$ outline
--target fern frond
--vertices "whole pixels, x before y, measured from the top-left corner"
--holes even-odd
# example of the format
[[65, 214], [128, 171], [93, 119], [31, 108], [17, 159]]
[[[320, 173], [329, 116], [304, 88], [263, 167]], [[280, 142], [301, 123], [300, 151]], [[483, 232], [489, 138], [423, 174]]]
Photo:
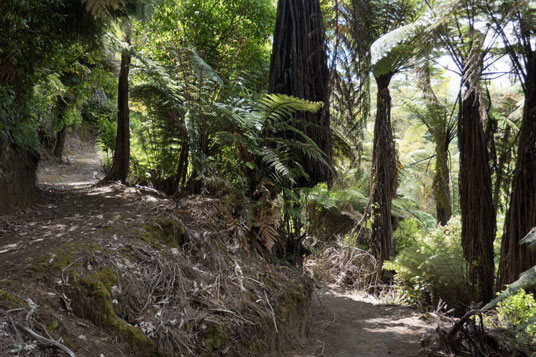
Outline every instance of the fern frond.
[[371, 46], [371, 65], [373, 66], [375, 76], [379, 76], [395, 69], [396, 64], [403, 61], [411, 56], [415, 47], [413, 46], [408, 46], [402, 47], [403, 45], [407, 45], [414, 41], [424, 27], [428, 24], [428, 20], [422, 20], [422, 19], [396, 29], [378, 38]]
[[522, 240], [521, 238], [520, 244], [526, 244], [532, 247], [535, 247], [536, 245], [536, 227], [533, 227], [526, 235]]
[[511, 284], [494, 299], [479, 310], [483, 312], [491, 309], [497, 306], [497, 304], [503, 301], [510, 296], [514, 294], [521, 289], [525, 289], [536, 285], [536, 265], [520, 274], [520, 278]]
[[87, 11], [96, 17], [101, 18], [105, 18], [111, 15], [113, 10], [117, 10], [124, 5], [124, 0], [82, 0], [82, 2], [85, 6]]

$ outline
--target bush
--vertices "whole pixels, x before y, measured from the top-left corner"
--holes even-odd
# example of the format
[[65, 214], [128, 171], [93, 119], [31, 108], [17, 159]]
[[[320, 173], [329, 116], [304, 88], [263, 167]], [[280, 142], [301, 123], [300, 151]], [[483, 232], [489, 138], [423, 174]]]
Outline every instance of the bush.
[[[406, 248], [402, 249], [393, 262], [385, 261], [384, 268], [396, 271], [395, 279], [413, 301], [425, 306], [430, 305], [436, 306], [440, 300], [444, 301], [449, 308], [457, 308], [461, 313], [469, 302], [469, 285], [466, 266], [461, 245], [461, 222], [459, 217], [455, 217], [444, 227], [439, 226], [430, 232], [416, 231], [414, 239], [404, 235], [403, 241], [409, 244]], [[413, 228], [411, 223], [407, 223], [408, 227], [400, 231], [399, 236]]]
[[395, 245], [395, 251], [398, 253], [407, 248], [411, 246], [416, 241], [416, 237], [419, 230], [418, 225], [416, 219], [405, 219], [400, 221], [398, 228], [393, 232], [393, 237]]
[[[506, 328], [518, 328], [524, 325], [531, 318], [536, 315], [536, 302], [532, 293], [527, 293], [521, 288], [517, 293], [508, 297], [497, 305], [497, 317], [499, 325]], [[536, 338], [536, 325], [531, 323], [525, 330], [532, 338]]]

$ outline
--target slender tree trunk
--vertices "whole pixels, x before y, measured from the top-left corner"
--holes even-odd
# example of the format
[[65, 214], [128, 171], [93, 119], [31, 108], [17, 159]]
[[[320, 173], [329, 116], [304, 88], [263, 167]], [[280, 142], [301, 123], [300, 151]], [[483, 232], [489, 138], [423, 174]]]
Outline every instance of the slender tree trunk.
[[517, 279], [520, 273], [536, 265], [536, 250], [519, 244], [520, 240], [536, 225], [536, 52], [529, 58], [527, 69], [526, 86], [523, 115], [519, 138], [519, 142], [516, 165], [512, 186], [510, 205], [507, 212], [504, 229], [504, 235], [502, 240], [498, 282], [498, 289], [502, 289], [507, 284], [511, 283]]
[[437, 224], [446, 225], [452, 216], [452, 209], [450, 189], [450, 175], [448, 163], [448, 152], [449, 140], [446, 125], [446, 123], [438, 123], [439, 126], [434, 134], [436, 140], [435, 149], [436, 160], [435, 165], [435, 172], [433, 184], [434, 193], [436, 205]]
[[450, 141], [447, 114], [445, 107], [440, 102], [435, 94], [431, 84], [431, 77], [429, 61], [427, 58], [417, 70], [418, 85], [423, 92], [426, 100], [426, 104], [429, 116], [429, 121], [424, 122], [427, 126], [434, 138], [435, 146], [435, 172], [433, 186], [434, 196], [436, 204], [436, 208], [437, 224], [446, 225], [452, 216], [452, 207], [450, 189], [450, 175], [448, 163], [448, 154]]
[[378, 90], [377, 97], [377, 108], [374, 131], [371, 183], [371, 190], [373, 207], [372, 208], [372, 239], [373, 251], [379, 265], [380, 270], [384, 261], [390, 259], [394, 254], [394, 249], [392, 236], [393, 230], [391, 216], [391, 204], [396, 192], [398, 182], [397, 157], [395, 145], [393, 138], [390, 115], [391, 113], [391, 98], [389, 90], [389, 83], [394, 73], [389, 73], [375, 78], [377, 83]]
[[[270, 64], [269, 93], [278, 93], [291, 95], [302, 99], [325, 102], [322, 110], [316, 113], [298, 113], [294, 115], [293, 125], [312, 139], [327, 156], [329, 161], [331, 157], [331, 137], [329, 111], [329, 74], [324, 44], [324, 28], [319, 0], [279, 0], [274, 35], [273, 47]], [[309, 176], [308, 180], [302, 180], [299, 185], [312, 186], [319, 182], [331, 182], [333, 174], [331, 168], [318, 161], [303, 155], [300, 160]], [[291, 133], [283, 133], [287, 137], [299, 140], [299, 137]]]
[[477, 301], [488, 302], [493, 296], [494, 268], [493, 249], [496, 227], [496, 217], [492, 197], [492, 188], [491, 171], [489, 165], [486, 140], [483, 129], [484, 114], [482, 110], [480, 93], [477, 89], [467, 88], [468, 92], [462, 100], [458, 125], [458, 138], [460, 153], [460, 175], [459, 179], [460, 191], [460, 200], [462, 220], [462, 243], [464, 254], [469, 266], [469, 278], [473, 286], [472, 297]]
[[56, 143], [54, 149], [54, 156], [57, 158], [61, 161], [62, 159], [65, 143], [67, 130], [67, 126], [64, 124], [62, 128], [57, 134], [56, 139]]
[[[129, 170], [130, 146], [129, 115], [129, 93], [128, 95], [129, 85], [128, 80], [131, 57], [127, 49], [122, 51], [121, 58], [121, 64], [118, 87], [118, 119], [116, 145], [116, 149], [114, 155], [112, 168], [104, 180], [119, 180], [125, 183]], [[127, 43], [130, 42], [127, 35]]]
[[[493, 201], [497, 211], [502, 207], [501, 193], [502, 187], [510, 187], [511, 180], [509, 177], [505, 177], [504, 173], [505, 168], [512, 159], [513, 149], [504, 147], [503, 147], [497, 161], [496, 169], [495, 170], [496, 174], [496, 178], [494, 183], [493, 194]], [[511, 136], [512, 132], [510, 126], [506, 126], [504, 133], [501, 139], [500, 138], [500, 143], [503, 143], [502, 146], [509, 145], [509, 140]]]

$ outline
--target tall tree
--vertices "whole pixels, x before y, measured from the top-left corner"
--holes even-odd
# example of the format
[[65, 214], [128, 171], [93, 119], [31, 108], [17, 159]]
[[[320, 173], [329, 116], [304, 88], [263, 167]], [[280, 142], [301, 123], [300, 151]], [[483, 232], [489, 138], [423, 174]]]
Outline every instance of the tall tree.
[[128, 94], [129, 82], [129, 74], [131, 58], [131, 28], [132, 30], [131, 18], [137, 17], [143, 19], [152, 11], [157, 0], [82, 0], [88, 10], [95, 16], [104, 19], [116, 18], [122, 23], [124, 32], [124, 45], [121, 54], [121, 59], [118, 86], [117, 134], [116, 139], [116, 146], [112, 166], [104, 180], [119, 180], [125, 183], [129, 170], [130, 157], [129, 98]]
[[[319, 0], [278, 0], [277, 13], [270, 67], [269, 93], [276, 93], [285, 94], [312, 101], [320, 101], [324, 103], [322, 110], [316, 113], [298, 113], [293, 116], [293, 125], [312, 139], [327, 156], [331, 159], [331, 139], [329, 109], [329, 75], [324, 40], [324, 28]], [[302, 186], [311, 186], [319, 182], [331, 181], [333, 172], [326, 164], [312, 158], [301, 155], [299, 160], [309, 177], [298, 184]], [[288, 132], [281, 134], [290, 139], [299, 140], [299, 136]]]
[[521, 128], [519, 134], [519, 141], [510, 201], [505, 221], [501, 250], [497, 287], [500, 289], [516, 280], [520, 273], [536, 265], [536, 251], [532, 250], [527, 246], [520, 246], [519, 242], [536, 224], [536, 50], [534, 41], [536, 36], [536, 9], [533, 1], [498, 1], [484, 4], [487, 13], [495, 30], [501, 36], [504, 47], [512, 63], [515, 73], [520, 81], [525, 95]]
[[438, 27], [439, 39], [457, 67], [462, 80], [458, 119], [458, 141], [460, 153], [460, 172], [459, 183], [462, 224], [462, 243], [464, 254], [469, 266], [469, 277], [473, 288], [472, 295], [475, 300], [487, 302], [493, 297], [494, 269], [493, 246], [496, 228], [496, 214], [492, 196], [492, 187], [491, 170], [489, 164], [487, 138], [483, 129], [487, 118], [480, 84], [483, 73], [487, 67], [485, 63], [491, 45], [485, 45], [488, 33], [487, 29], [482, 30], [477, 27], [481, 17], [476, 0], [462, 0], [452, 14], [451, 23]]
[[[130, 111], [129, 106], [129, 74], [131, 57], [129, 48], [124, 48], [121, 53], [121, 59], [118, 86], [118, 99], [117, 122], [117, 126], [116, 145], [111, 169], [106, 175], [105, 180], [119, 180], [125, 182], [129, 172], [130, 152], [130, 140], [129, 115]], [[125, 43], [130, 46], [130, 24], [126, 24]]]
[[[382, 269], [383, 262], [391, 258], [394, 254], [392, 217], [391, 212], [391, 205], [398, 186], [398, 158], [393, 135], [391, 119], [391, 100], [389, 85], [393, 76], [404, 68], [407, 60], [413, 53], [413, 48], [398, 36], [401, 31], [407, 41], [415, 27], [403, 27], [414, 20], [417, 14], [416, 2], [403, 0], [392, 2], [354, 0], [354, 7], [362, 11], [373, 34], [371, 38], [376, 40], [370, 47], [372, 71], [377, 85], [376, 118], [375, 117], [370, 188], [370, 200], [372, 205], [371, 218], [371, 238], [373, 251], [378, 261], [378, 269]], [[396, 36], [383, 36], [390, 33]]]
[[434, 138], [435, 148], [435, 171], [433, 183], [433, 189], [436, 206], [436, 217], [438, 224], [446, 225], [452, 216], [452, 204], [450, 188], [450, 172], [448, 163], [449, 147], [454, 135], [453, 131], [453, 126], [448, 117], [446, 108], [440, 101], [432, 88], [430, 62], [428, 56], [425, 56], [425, 60], [417, 67], [418, 85], [424, 95], [427, 112], [425, 116], [422, 116], [422, 120]]

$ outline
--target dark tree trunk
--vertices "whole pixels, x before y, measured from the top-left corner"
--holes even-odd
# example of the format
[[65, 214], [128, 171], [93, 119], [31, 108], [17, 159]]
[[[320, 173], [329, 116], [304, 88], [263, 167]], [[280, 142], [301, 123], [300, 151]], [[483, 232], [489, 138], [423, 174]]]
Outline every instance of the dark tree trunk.
[[57, 158], [61, 161], [62, 159], [65, 143], [67, 130], [67, 126], [64, 124], [61, 130], [57, 133], [56, 137], [56, 141], [53, 154]]
[[510, 200], [510, 205], [507, 212], [504, 229], [504, 235], [502, 240], [498, 282], [498, 289], [502, 289], [507, 284], [511, 283], [517, 279], [520, 273], [536, 265], [536, 250], [519, 244], [520, 240], [536, 225], [536, 53], [532, 52], [533, 55], [529, 57], [525, 87], [525, 96], [522, 122], [519, 137], [519, 144]]
[[389, 73], [375, 78], [377, 83], [378, 90], [377, 97], [377, 108], [374, 131], [372, 162], [371, 187], [372, 201], [372, 237], [371, 237], [374, 254], [379, 264], [378, 268], [381, 269], [384, 261], [390, 259], [394, 254], [394, 249], [392, 237], [393, 230], [391, 216], [391, 204], [396, 192], [398, 181], [397, 157], [395, 145], [393, 137], [390, 117], [391, 111], [391, 99], [389, 89], [389, 83], [394, 73]]
[[436, 158], [434, 179], [433, 184], [434, 193], [436, 205], [437, 224], [446, 225], [452, 216], [452, 209], [450, 189], [450, 176], [448, 162], [448, 151], [449, 141], [446, 125], [446, 123], [439, 124], [435, 131], [434, 135], [436, 140], [435, 154]]
[[460, 191], [460, 199], [462, 222], [462, 243], [464, 254], [469, 266], [469, 279], [473, 286], [472, 297], [477, 301], [488, 302], [493, 296], [494, 269], [493, 246], [496, 229], [496, 217], [492, 197], [492, 190], [491, 171], [489, 165], [486, 139], [484, 134], [482, 121], [483, 117], [481, 110], [481, 99], [477, 90], [469, 89], [461, 104], [458, 126], [458, 138], [460, 153], [460, 175], [459, 179]]
[[130, 146], [129, 115], [129, 96], [128, 92], [129, 88], [129, 69], [131, 58], [128, 50], [123, 50], [121, 56], [121, 64], [118, 87], [118, 119], [116, 145], [116, 149], [114, 155], [112, 167], [104, 180], [119, 180], [125, 183], [129, 170]]
[[[294, 126], [303, 132], [315, 142], [322, 151], [331, 159], [331, 141], [329, 111], [329, 74], [324, 44], [324, 29], [319, 0], [278, 0], [277, 14], [270, 68], [269, 93], [278, 93], [290, 95], [303, 99], [325, 102], [323, 109], [317, 113], [299, 113], [294, 116]], [[311, 186], [319, 182], [325, 181], [330, 182], [333, 174], [331, 168], [318, 161], [302, 155], [299, 159], [310, 179], [299, 183], [304, 186]], [[286, 137], [292, 136], [292, 140], [300, 138], [285, 132]]]

